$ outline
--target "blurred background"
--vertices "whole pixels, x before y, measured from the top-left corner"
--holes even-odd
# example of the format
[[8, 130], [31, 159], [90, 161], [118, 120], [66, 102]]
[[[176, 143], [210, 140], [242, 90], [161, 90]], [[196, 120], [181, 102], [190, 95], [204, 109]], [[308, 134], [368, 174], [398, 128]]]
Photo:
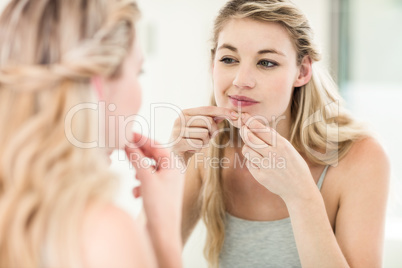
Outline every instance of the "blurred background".
[[[322, 64], [326, 66], [337, 82], [349, 108], [357, 118], [369, 123], [376, 132], [388, 154], [392, 165], [391, 191], [388, 205], [384, 251], [384, 267], [402, 267], [402, 144], [399, 131], [402, 131], [402, 50], [402, 0], [293, 0], [306, 13], [316, 34], [316, 40], [321, 48], [323, 56]], [[225, 4], [226, 0], [138, 0], [143, 15], [139, 24], [139, 36], [145, 56], [144, 74], [142, 75], [143, 95], [143, 103], [135, 129], [142, 132], [164, 144], [168, 141], [171, 129], [180, 109], [208, 105], [212, 90], [212, 83], [210, 73], [210, 55], [213, 20], [220, 8]], [[123, 152], [115, 152], [112, 156], [112, 168], [121, 175], [121, 188], [116, 202], [136, 217], [141, 209], [141, 199], [135, 200], [131, 195], [131, 188], [138, 183], [134, 179], [134, 170], [129, 167]], [[185, 268], [207, 267], [202, 254], [205, 232], [204, 225], [200, 221], [187, 243], [183, 253]], [[9, 0], [0, 0], [0, 10], [4, 7]]]

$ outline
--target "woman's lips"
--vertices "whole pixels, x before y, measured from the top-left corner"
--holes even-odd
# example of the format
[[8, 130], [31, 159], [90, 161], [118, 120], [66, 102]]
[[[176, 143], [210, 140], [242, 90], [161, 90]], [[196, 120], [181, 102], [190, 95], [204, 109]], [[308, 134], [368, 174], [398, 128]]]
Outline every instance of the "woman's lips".
[[244, 96], [234, 95], [229, 95], [230, 102], [236, 107], [244, 107], [253, 105], [258, 103], [259, 102], [255, 100]]

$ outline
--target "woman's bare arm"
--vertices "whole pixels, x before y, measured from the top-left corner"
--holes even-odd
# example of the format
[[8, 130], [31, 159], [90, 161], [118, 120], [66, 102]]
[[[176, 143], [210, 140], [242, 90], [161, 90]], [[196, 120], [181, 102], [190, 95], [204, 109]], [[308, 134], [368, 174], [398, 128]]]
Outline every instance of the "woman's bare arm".
[[389, 161], [380, 145], [373, 139], [367, 139], [358, 143], [351, 156], [355, 159], [350, 170], [344, 180], [340, 205], [336, 222], [336, 238], [348, 262], [351, 267], [382, 267], [382, 258], [386, 207], [388, 196], [390, 173]]
[[310, 200], [301, 201], [287, 204], [302, 265], [306, 267], [382, 267], [383, 236], [389, 181], [389, 165], [387, 157], [381, 147], [375, 140], [370, 138], [356, 143], [343, 161], [335, 169], [332, 174], [337, 173], [337, 179], [341, 181], [341, 191], [338, 212], [336, 218], [334, 233], [329, 222], [322, 197], [318, 194], [313, 194]]

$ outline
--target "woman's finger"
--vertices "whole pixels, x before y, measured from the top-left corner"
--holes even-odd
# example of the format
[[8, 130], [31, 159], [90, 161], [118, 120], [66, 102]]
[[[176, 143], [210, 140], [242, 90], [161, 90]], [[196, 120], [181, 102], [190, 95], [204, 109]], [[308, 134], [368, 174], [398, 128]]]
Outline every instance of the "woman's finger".
[[[171, 166], [171, 156], [169, 153], [169, 151], [164, 148], [158, 143], [156, 141], [149, 138], [144, 140], [142, 135], [137, 133], [133, 133], [133, 144], [127, 145], [125, 148], [127, 154], [129, 155], [134, 149], [138, 149], [142, 152], [144, 156], [153, 160], [156, 162], [156, 170], [159, 170], [159, 166]], [[137, 142], [139, 139], [143, 139], [141, 143]]]
[[249, 161], [246, 161], [246, 167], [251, 171], [257, 171], [261, 169], [256, 165]]
[[211, 137], [218, 129], [217, 122], [212, 117], [202, 116], [185, 116], [186, 124], [185, 123], [186, 128], [203, 128], [209, 131]]
[[203, 106], [205, 107], [200, 107], [183, 110], [183, 114], [186, 115], [194, 116], [199, 115], [203, 115], [213, 117], [218, 117], [231, 119], [235, 119], [239, 118], [237, 112], [227, 108], [214, 106]]
[[169, 155], [168, 151], [162, 147], [159, 143], [152, 139], [141, 134], [134, 132], [133, 135], [133, 142], [126, 146], [125, 149], [130, 152], [130, 149], [135, 148], [139, 148], [145, 156], [156, 160], [157, 158], [162, 157], [168, 157]]
[[137, 198], [141, 197], [141, 187], [139, 186], [137, 186], [133, 188], [132, 191], [134, 197]]
[[265, 156], [263, 156], [248, 146], [246, 145], [244, 145], [242, 149], [242, 153], [247, 160], [258, 166], [260, 166], [262, 161], [264, 157]]
[[203, 128], [186, 128], [183, 138], [188, 139], [197, 139], [202, 140], [204, 144], [208, 144], [211, 136], [210, 137], [210, 133], [207, 129]]
[[245, 125], [241, 127], [240, 132], [241, 137], [245, 144], [246, 144], [250, 147], [257, 150], [257, 151], [261, 152], [262, 155], [264, 155], [263, 151], [264, 152], [269, 148], [270, 144], [260, 138]]
[[140, 148], [130, 148], [125, 150], [130, 162], [135, 169], [136, 171], [136, 178], [141, 181], [142, 181], [146, 178], [148, 178], [153, 174], [158, 171], [159, 171], [160, 167], [169, 167], [170, 162], [166, 163], [163, 162], [171, 160], [164, 157], [162, 159], [161, 157], [157, 160], [145, 156]]
[[[237, 112], [227, 108], [214, 106], [205, 106], [201, 107], [183, 110], [183, 114], [187, 123], [189, 121], [188, 116], [189, 118], [200, 116], [205, 118], [204, 121], [209, 120], [208, 128], [211, 132], [211, 136], [213, 136], [217, 130], [217, 124], [225, 119], [231, 122], [235, 121], [239, 118], [239, 114]], [[193, 125], [195, 126], [202, 127], [199, 125]], [[196, 118], [192, 120], [197, 121]], [[190, 123], [191, 126], [191, 120]]]
[[279, 136], [275, 130], [268, 125], [268, 121], [266, 118], [255, 116], [251, 116], [247, 113], [243, 113], [242, 116], [242, 123], [247, 126], [249, 130], [255, 134], [255, 135], [266, 143], [272, 146], [276, 147], [277, 141], [277, 139]]

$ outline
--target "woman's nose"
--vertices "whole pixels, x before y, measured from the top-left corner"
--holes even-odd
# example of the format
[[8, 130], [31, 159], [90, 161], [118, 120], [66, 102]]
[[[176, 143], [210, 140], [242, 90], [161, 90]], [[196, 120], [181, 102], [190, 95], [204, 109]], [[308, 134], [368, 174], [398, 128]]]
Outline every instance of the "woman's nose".
[[256, 83], [255, 77], [252, 68], [248, 66], [243, 65], [243, 66], [240, 65], [237, 71], [235, 79], [233, 81], [233, 85], [241, 89], [251, 89], [255, 87]]

